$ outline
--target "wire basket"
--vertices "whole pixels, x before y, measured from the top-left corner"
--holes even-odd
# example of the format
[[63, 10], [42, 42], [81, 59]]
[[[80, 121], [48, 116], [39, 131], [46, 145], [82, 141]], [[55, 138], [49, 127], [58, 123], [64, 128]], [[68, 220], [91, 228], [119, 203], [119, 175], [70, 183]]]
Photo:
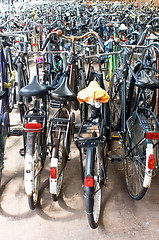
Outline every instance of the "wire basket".
[[159, 132], [159, 123], [157, 119], [153, 113], [148, 109], [144, 107], [138, 107], [129, 118], [127, 121], [127, 128], [130, 136], [134, 144], [136, 144], [143, 139], [144, 139], [146, 133], [149, 132]]

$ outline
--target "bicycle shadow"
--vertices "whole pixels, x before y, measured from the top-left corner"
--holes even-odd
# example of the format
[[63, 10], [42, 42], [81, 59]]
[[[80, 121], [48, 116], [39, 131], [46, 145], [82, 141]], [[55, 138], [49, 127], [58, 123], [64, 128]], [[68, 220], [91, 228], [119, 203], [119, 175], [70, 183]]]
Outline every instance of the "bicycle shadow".
[[[76, 201], [81, 202], [81, 198], [83, 198], [83, 197], [80, 192], [81, 191], [75, 192], [73, 190], [77, 188], [70, 187], [72, 182], [75, 183], [73, 186], [78, 185], [78, 180], [74, 181], [74, 178], [66, 176], [68, 175], [65, 172], [64, 176], [64, 180], [59, 199], [56, 203], [51, 199], [51, 195], [49, 191], [49, 178], [45, 179], [45, 180], [41, 185], [39, 193], [39, 200], [36, 209], [36, 213], [41, 217], [46, 220], [52, 221], [56, 220], [57, 221], [61, 221], [61, 220], [65, 222], [71, 221], [74, 219], [80, 218], [84, 211], [76, 204]], [[77, 169], [73, 166], [74, 167], [71, 168], [71, 173], [75, 178]], [[46, 169], [45, 172], [45, 176], [47, 175], [48, 177], [49, 172], [47, 173]], [[66, 171], [70, 171], [70, 170], [66, 169], [64, 170]]]
[[[5, 176], [6, 179], [0, 187], [0, 214], [5, 217], [10, 219], [11, 220], [20, 220], [32, 217], [35, 213], [28, 208], [28, 209], [21, 208], [22, 212], [22, 213], [19, 212], [15, 214], [8, 211], [12, 211], [11, 208], [15, 210], [16, 208], [16, 210], [20, 208], [19, 203], [21, 202], [21, 207], [23, 204], [24, 203], [20, 201], [22, 200], [22, 197], [24, 194], [25, 196], [24, 189], [21, 185], [21, 187], [16, 189], [14, 193], [15, 199], [17, 200], [17, 204], [16, 204], [12, 206], [14, 200], [12, 196], [8, 195], [8, 197], [5, 192], [5, 191], [9, 190], [6, 188], [9, 188], [9, 184], [13, 184], [11, 182], [16, 179], [18, 178], [21, 182], [21, 177], [23, 180], [23, 174], [22, 172], [18, 172], [13, 174], [8, 177]], [[18, 201], [17, 199], [18, 197]]]
[[[39, 191], [39, 199], [35, 210], [30, 210], [28, 204], [26, 195], [24, 191], [24, 175], [23, 171], [19, 171], [15, 173], [6, 172], [3, 178], [3, 183], [0, 188], [0, 214], [3, 216], [12, 220], [20, 220], [24, 219], [29, 218], [37, 214], [44, 219], [52, 221], [56, 219], [56, 221], [70, 221], [82, 215], [84, 211], [77, 207], [76, 203], [77, 195], [80, 199], [80, 203], [83, 197], [81, 193], [77, 189], [78, 193], [73, 191], [76, 189], [75, 185], [82, 190], [78, 180], [76, 176], [79, 172], [75, 165], [79, 163], [78, 162], [73, 166], [66, 169], [66, 175], [64, 179], [63, 187], [58, 202], [53, 202], [53, 201], [49, 192], [49, 180], [48, 178], [49, 174], [49, 170], [45, 169], [43, 170], [41, 178], [41, 183]], [[71, 183], [73, 183], [73, 187], [70, 188]], [[67, 176], [68, 175], [67, 170], [70, 174], [70, 177]], [[74, 176], [72, 179], [72, 175]], [[50, 211], [52, 212], [50, 215]]]

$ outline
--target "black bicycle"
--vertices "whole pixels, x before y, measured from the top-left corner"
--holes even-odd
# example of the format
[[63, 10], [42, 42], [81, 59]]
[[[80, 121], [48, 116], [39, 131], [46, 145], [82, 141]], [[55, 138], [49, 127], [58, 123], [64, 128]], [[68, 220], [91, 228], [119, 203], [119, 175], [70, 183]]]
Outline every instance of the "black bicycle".
[[[75, 142], [80, 154], [81, 173], [82, 181], [84, 188], [85, 210], [87, 214], [90, 227], [94, 229], [98, 227], [98, 224], [100, 215], [102, 195], [102, 190], [103, 186], [106, 186], [107, 178], [107, 165], [108, 141], [106, 119], [109, 116], [106, 116], [107, 102], [99, 104], [101, 105], [97, 107], [88, 104], [88, 112], [91, 116], [83, 120], [81, 125]], [[89, 95], [89, 90], [91, 85], [94, 84], [93, 88], [96, 92], [96, 90], [99, 86], [98, 81], [102, 86], [100, 75], [94, 72], [94, 78], [86, 89], [87, 94]], [[101, 99], [95, 101], [102, 102]], [[109, 101], [109, 96], [106, 100]]]

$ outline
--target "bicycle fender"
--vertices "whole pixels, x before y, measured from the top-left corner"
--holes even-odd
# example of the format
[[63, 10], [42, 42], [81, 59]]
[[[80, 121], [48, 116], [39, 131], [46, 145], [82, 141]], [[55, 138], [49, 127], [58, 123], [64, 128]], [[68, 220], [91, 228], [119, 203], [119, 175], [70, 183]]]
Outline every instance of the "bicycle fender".
[[146, 173], [144, 178], [143, 187], [148, 188], [150, 187], [152, 176], [153, 169], [149, 169], [148, 166], [148, 159], [150, 155], [153, 155], [153, 145], [152, 143], [148, 143], [146, 147], [146, 166], [145, 173]]
[[57, 178], [52, 178], [51, 175], [51, 168], [55, 168], [56, 170], [56, 176], [58, 176], [58, 158], [51, 157], [53, 158], [51, 158], [50, 171], [50, 193], [52, 194], [56, 194], [57, 192]]
[[24, 174], [24, 175], [25, 191], [27, 195], [31, 196], [33, 194], [34, 188], [34, 172], [33, 174], [34, 166], [34, 162], [33, 158], [30, 154], [26, 153], [25, 158]]

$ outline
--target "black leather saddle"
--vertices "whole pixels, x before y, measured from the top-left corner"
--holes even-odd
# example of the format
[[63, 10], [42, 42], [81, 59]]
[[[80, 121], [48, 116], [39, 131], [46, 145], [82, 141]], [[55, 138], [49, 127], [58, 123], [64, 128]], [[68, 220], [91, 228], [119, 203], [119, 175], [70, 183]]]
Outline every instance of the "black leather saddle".
[[[143, 89], [147, 89], [146, 88], [153, 90], [159, 88], [159, 81], [156, 79], [154, 74], [150, 74], [149, 75], [148, 68], [144, 67], [140, 61], [139, 61], [135, 67], [134, 71], [137, 72], [138, 76], [138, 78], [136, 82], [135, 81], [135, 85]], [[154, 73], [155, 69], [152, 69]]]
[[42, 97], [47, 94], [47, 90], [48, 91], [46, 87], [41, 85], [38, 80], [38, 76], [34, 76], [31, 82], [26, 86], [22, 88], [21, 89], [19, 93], [21, 96], [32, 97], [30, 96]]
[[57, 100], [60, 101], [72, 101], [76, 99], [76, 95], [75, 94], [70, 88], [68, 82], [68, 76], [64, 75], [61, 77], [63, 78], [60, 86], [52, 92], [51, 93], [52, 98]]

